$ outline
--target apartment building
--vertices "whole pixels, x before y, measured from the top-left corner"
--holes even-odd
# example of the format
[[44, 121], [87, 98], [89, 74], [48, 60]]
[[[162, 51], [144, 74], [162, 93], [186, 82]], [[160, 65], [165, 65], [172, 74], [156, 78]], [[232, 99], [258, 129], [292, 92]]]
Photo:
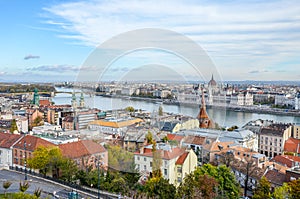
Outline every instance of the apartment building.
[[292, 130], [292, 126], [289, 124], [285, 124], [277, 123], [279, 124], [274, 123], [269, 126], [265, 127], [262, 128], [259, 135], [259, 150], [261, 154], [265, 154], [268, 157], [272, 158], [283, 153], [284, 144], [286, 140], [290, 137], [291, 137]]

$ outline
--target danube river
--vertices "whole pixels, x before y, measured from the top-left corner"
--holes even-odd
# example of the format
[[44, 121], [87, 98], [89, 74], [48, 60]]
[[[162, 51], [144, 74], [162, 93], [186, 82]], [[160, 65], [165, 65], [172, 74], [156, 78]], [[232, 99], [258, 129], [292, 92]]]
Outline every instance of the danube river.
[[[264, 114], [242, 112], [238, 112], [230, 110], [222, 109], [211, 108], [207, 108], [208, 115], [217, 123], [222, 126], [229, 127], [233, 125], [236, 125], [240, 127], [252, 120], [260, 119], [269, 120], [273, 120], [279, 122], [291, 123], [295, 123], [300, 124], [300, 117], [278, 115]], [[88, 107], [92, 108], [94, 107], [103, 110], [119, 109], [124, 108], [128, 106], [132, 106], [137, 109], [140, 109], [152, 112], [157, 111], [160, 105], [156, 103], [152, 102], [145, 101], [124, 99], [118, 98], [113, 98], [98, 96], [91, 96], [85, 95], [85, 103]], [[164, 112], [168, 112], [178, 114], [188, 115], [189, 116], [196, 117], [199, 111], [199, 107], [192, 107], [180, 105], [170, 105], [162, 104]], [[52, 100], [56, 105], [63, 104], [71, 104], [71, 99], [72, 95], [67, 93], [58, 93]], [[72, 91], [67, 89], [61, 89], [57, 88], [57, 90], [62, 91]], [[78, 102], [80, 97], [80, 96], [79, 92], [76, 96]]]

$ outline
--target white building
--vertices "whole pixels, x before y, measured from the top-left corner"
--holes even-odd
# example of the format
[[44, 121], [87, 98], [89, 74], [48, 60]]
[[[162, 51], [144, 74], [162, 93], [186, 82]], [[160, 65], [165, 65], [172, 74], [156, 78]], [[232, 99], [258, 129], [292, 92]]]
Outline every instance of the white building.
[[24, 136], [20, 135], [13, 134], [7, 133], [0, 133], [0, 169], [3, 168], [9, 168], [9, 166], [13, 166], [13, 146]]
[[[183, 180], [185, 176], [194, 171], [197, 165], [197, 157], [193, 150], [186, 151], [185, 149], [177, 147], [173, 148], [169, 145], [165, 144], [158, 144], [156, 152], [160, 154], [161, 160], [161, 171], [164, 178], [169, 180], [169, 182], [177, 186]], [[152, 172], [153, 160], [152, 145], [146, 146], [148, 147], [143, 148], [138, 152], [134, 154], [134, 161], [136, 165], [138, 170], [142, 175], [149, 174]]]
[[288, 124], [272, 124], [271, 126], [265, 127], [262, 128], [259, 135], [259, 153], [264, 154], [268, 157], [272, 158], [283, 153], [284, 144], [286, 140], [290, 137], [291, 137], [292, 131], [292, 126]]
[[102, 133], [113, 135], [118, 135], [123, 136], [124, 132], [126, 132], [128, 126], [135, 125], [143, 121], [142, 119], [136, 118], [117, 118], [119, 119], [113, 118], [105, 118], [107, 119], [100, 120], [96, 120], [89, 123], [88, 128], [91, 130], [97, 130], [101, 132]]

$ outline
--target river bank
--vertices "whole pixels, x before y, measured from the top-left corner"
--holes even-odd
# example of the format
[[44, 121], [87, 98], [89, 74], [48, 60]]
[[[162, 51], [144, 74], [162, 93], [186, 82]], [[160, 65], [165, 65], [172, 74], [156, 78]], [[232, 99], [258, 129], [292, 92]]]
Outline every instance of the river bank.
[[[250, 113], [267, 114], [272, 114], [276, 115], [289, 116], [300, 117], [300, 112], [299, 110], [289, 109], [285, 109], [273, 108], [255, 105], [251, 106], [243, 106], [223, 105], [206, 105], [207, 108], [211, 108], [225, 110], [229, 110], [237, 112], [246, 112]], [[120, 95], [113, 95], [97, 94], [97, 96], [100, 96], [110, 98], [117, 98], [129, 100], [140, 101], [152, 102], [153, 103], [171, 105], [189, 107], [197, 107], [197, 108], [201, 106], [200, 104], [196, 104], [180, 102], [174, 100], [164, 99], [153, 98], [137, 97], [128, 96]]]

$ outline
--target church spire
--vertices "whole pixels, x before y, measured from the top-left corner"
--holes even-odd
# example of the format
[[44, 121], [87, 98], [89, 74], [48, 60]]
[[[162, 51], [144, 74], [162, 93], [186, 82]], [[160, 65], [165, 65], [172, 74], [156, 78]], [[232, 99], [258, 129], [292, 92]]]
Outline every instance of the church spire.
[[202, 91], [201, 94], [202, 94], [201, 107], [198, 115], [197, 118], [199, 121], [199, 127], [202, 128], [212, 128], [214, 126], [212, 121], [210, 119], [206, 111], [206, 105], [205, 103], [204, 90], [202, 86], [201, 91]]

